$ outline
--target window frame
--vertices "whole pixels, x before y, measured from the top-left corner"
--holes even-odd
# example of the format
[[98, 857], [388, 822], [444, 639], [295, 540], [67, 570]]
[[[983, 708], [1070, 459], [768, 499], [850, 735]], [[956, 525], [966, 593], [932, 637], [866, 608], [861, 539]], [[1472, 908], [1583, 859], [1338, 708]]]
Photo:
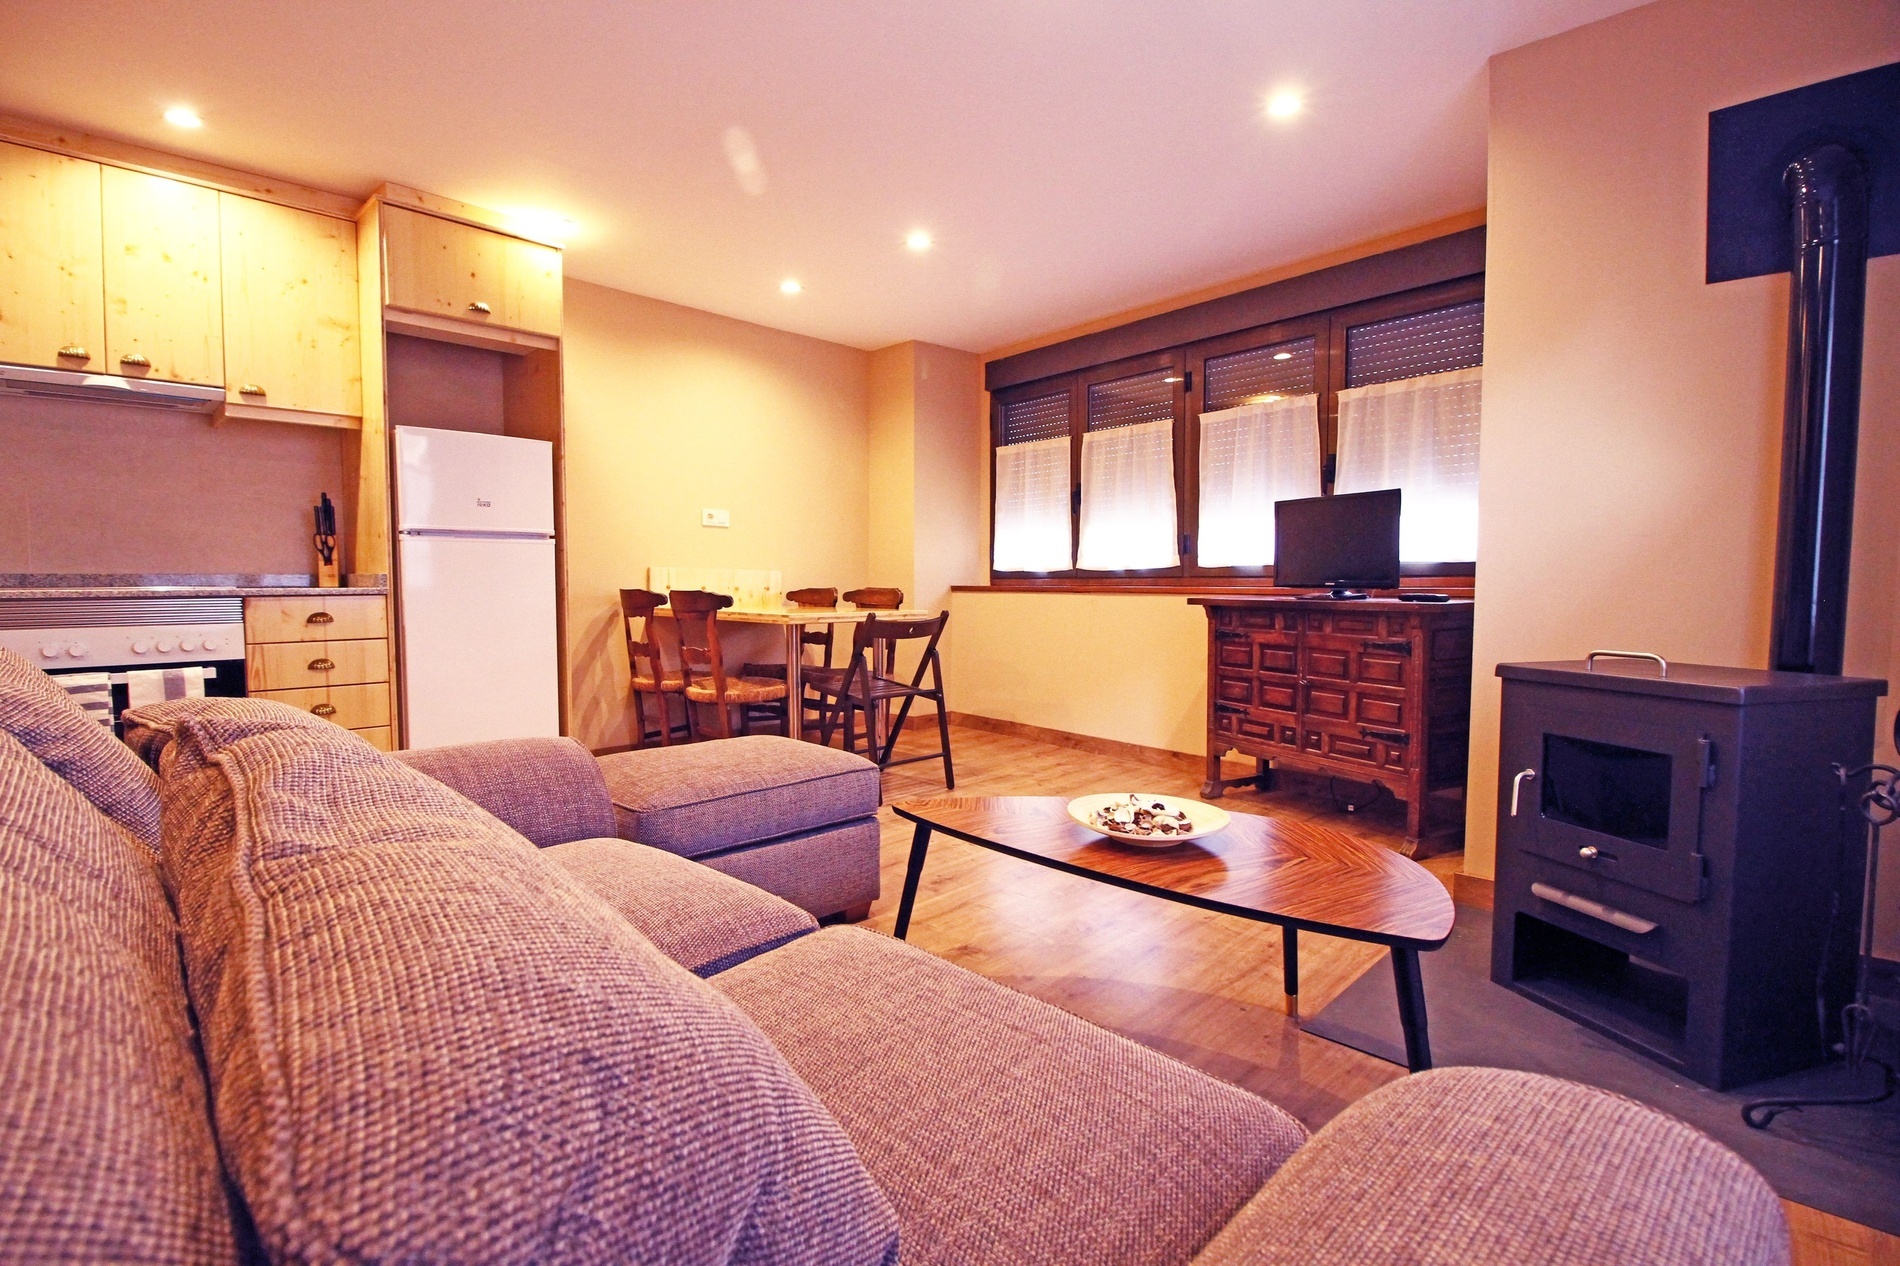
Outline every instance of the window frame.
[[[991, 393], [989, 553], [986, 563], [991, 586], [1015, 589], [1200, 590], [1276, 592], [1272, 567], [1203, 567], [1198, 563], [1200, 417], [1205, 396], [1206, 360], [1275, 344], [1313, 337], [1324, 492], [1330, 495], [1338, 447], [1338, 393], [1346, 384], [1346, 332], [1352, 327], [1484, 299], [1484, 276], [1479, 274], [1310, 313], [1186, 344], [1013, 385]], [[1183, 380], [1175, 384], [1174, 428], [1177, 534], [1182, 560], [1176, 567], [1112, 572], [1084, 571], [1072, 566], [1079, 547], [1082, 441], [1087, 431], [1088, 386], [1159, 369], [1172, 368]], [[1004, 572], [993, 568], [995, 521], [995, 450], [1003, 445], [1004, 414], [1011, 403], [1065, 391], [1069, 397], [1071, 566], [1061, 572]], [[1475, 560], [1402, 564], [1403, 577], [1472, 578], [1475, 574]]]

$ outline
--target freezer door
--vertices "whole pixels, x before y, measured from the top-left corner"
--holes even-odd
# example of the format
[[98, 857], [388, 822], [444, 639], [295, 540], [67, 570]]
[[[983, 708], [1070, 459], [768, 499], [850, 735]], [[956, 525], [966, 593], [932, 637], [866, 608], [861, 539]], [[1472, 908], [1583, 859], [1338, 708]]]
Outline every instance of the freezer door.
[[503, 738], [559, 735], [559, 720], [554, 541], [548, 538], [511, 539], [401, 536], [399, 546], [404, 713], [408, 746], [425, 747]]
[[485, 434], [398, 426], [395, 430], [398, 529], [418, 529], [553, 534], [554, 528], [552, 446], [549, 442]]

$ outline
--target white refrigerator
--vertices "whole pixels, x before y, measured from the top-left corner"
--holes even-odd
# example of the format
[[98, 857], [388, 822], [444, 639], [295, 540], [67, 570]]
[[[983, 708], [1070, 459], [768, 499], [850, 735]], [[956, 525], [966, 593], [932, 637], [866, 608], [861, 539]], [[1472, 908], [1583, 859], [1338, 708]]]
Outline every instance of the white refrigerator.
[[395, 427], [397, 563], [405, 734], [411, 748], [504, 738], [559, 735], [553, 449], [549, 442], [468, 432]]

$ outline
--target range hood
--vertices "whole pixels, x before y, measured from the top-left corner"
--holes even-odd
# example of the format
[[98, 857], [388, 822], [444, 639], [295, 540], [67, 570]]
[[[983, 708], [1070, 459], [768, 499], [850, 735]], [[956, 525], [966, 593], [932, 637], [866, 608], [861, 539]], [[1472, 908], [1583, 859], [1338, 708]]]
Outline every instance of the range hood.
[[119, 376], [0, 364], [0, 399], [18, 395], [45, 398], [82, 399], [193, 412], [213, 412], [224, 404], [226, 396], [224, 388], [154, 380], [137, 380]]

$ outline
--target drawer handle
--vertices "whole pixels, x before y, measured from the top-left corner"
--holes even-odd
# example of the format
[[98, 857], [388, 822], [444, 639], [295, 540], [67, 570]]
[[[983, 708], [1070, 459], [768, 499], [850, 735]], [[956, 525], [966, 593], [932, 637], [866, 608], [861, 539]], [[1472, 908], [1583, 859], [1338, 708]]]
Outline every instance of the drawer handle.
[[1599, 658], [1638, 659], [1651, 661], [1658, 665], [1660, 678], [1667, 678], [1669, 667], [1665, 658], [1655, 653], [1611, 650], [1596, 650], [1590, 652], [1585, 659], [1586, 671], [1594, 672], [1594, 663]]
[[1246, 710], [1240, 705], [1225, 703], [1217, 703], [1215, 710], [1220, 713], [1231, 714], [1240, 714]]
[[1363, 649], [1367, 651], [1382, 651], [1409, 656], [1412, 652], [1412, 645], [1410, 641], [1379, 641], [1369, 640], [1363, 643]]
[[481, 301], [473, 301], [468, 306], [468, 311], [488, 316], [493, 311], [488, 303]]
[[123, 355], [119, 358], [121, 365], [144, 368], [150, 368], [151, 363], [149, 359], [142, 354], [134, 352]]
[[336, 666], [335, 662], [328, 658], [318, 658], [308, 662], [308, 670], [314, 672], [327, 672], [335, 670]]
[[90, 359], [90, 352], [82, 346], [74, 344], [65, 346], [59, 349], [57, 353], [58, 357], [84, 361]]
[[310, 710], [314, 715], [327, 718], [336, 715], [337, 710], [334, 705], [324, 702], [313, 706]]
[[1537, 881], [1529, 889], [1537, 897], [1638, 935], [1645, 935], [1657, 928], [1657, 923]]
[[1362, 727], [1360, 731], [1363, 738], [1380, 740], [1395, 745], [1402, 746], [1409, 745], [1411, 735], [1397, 731], [1381, 730]]
[[239, 386], [239, 391], [241, 395], [252, 396], [263, 396], [267, 394], [264, 388], [258, 384], [250, 383], [246, 383]]
[[312, 613], [306, 617], [306, 625], [326, 625], [334, 622], [334, 617], [330, 612], [320, 610]]
[[1216, 633], [1217, 640], [1224, 641], [1242, 641], [1247, 639], [1247, 635], [1243, 632], [1231, 630], [1223, 630]]
[[1518, 815], [1520, 795], [1523, 782], [1527, 779], [1535, 779], [1537, 772], [1534, 768], [1526, 768], [1515, 775], [1512, 782], [1512, 790], [1510, 816], [1514, 817]]

